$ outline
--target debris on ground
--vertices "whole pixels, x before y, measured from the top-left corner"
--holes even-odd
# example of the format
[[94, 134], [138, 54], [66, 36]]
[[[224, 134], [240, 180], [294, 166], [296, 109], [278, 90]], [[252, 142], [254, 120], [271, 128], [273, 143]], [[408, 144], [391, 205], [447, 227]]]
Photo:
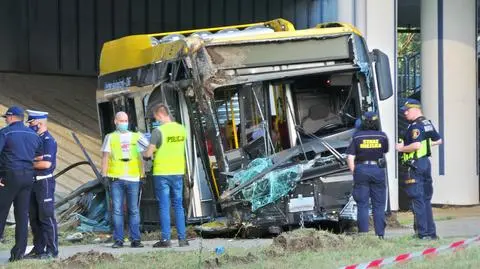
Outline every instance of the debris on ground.
[[280, 234], [278, 237], [274, 238], [273, 242], [272, 247], [283, 251], [294, 252], [298, 252], [307, 250], [311, 250], [318, 251], [324, 249], [329, 249], [336, 248], [340, 247], [346, 243], [352, 241], [352, 237], [347, 237], [349, 236], [335, 234], [325, 231], [321, 231], [314, 229], [300, 229], [295, 231]]
[[65, 240], [66, 240], [73, 243], [76, 242], [80, 242], [83, 238], [83, 234], [79, 232], [77, 232], [72, 234], [71, 234], [66, 237]]
[[92, 241], [95, 243], [102, 243], [113, 242], [112, 235], [110, 234], [98, 234], [96, 238]]
[[[145, 231], [145, 232], [141, 234], [141, 240], [144, 241], [156, 241], [161, 239], [161, 231], [156, 230], [158, 231]], [[186, 233], [187, 239], [192, 239], [197, 238], [197, 234], [195, 231], [193, 226], [187, 226], [186, 229]], [[171, 230], [171, 238], [176, 238], [178, 234], [176, 228], [177, 227], [172, 227]]]
[[227, 255], [229, 254], [221, 255], [223, 256], [212, 258], [214, 259], [205, 260], [204, 264], [206, 269], [214, 269], [221, 268], [222, 264], [232, 264], [239, 265], [252, 263], [257, 261], [258, 257], [249, 252], [247, 255], [243, 256]]
[[78, 269], [89, 268], [100, 263], [108, 262], [112, 262], [116, 260], [116, 259], [112, 254], [108, 253], [97, 252], [92, 250], [88, 252], [83, 252], [75, 254], [75, 255], [60, 261], [57, 261], [52, 264], [52, 268], [55, 269], [67, 268]]

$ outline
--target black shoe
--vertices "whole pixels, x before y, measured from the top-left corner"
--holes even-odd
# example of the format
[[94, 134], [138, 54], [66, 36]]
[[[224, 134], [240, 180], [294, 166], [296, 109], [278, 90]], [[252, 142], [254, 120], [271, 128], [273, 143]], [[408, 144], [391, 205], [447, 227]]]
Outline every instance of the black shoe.
[[382, 240], [384, 240], [384, 236], [383, 235], [379, 235], [378, 238]]
[[432, 237], [430, 236], [419, 236], [417, 237], [421, 240], [432, 240]]
[[430, 236], [431, 238], [431, 240], [440, 240], [440, 238], [436, 235]]
[[171, 244], [170, 240], [161, 240], [159, 241], [153, 245], [153, 248], [166, 248], [171, 247]]
[[188, 240], [184, 239], [186, 240], [179, 240], [179, 247], [182, 247], [189, 246]]
[[23, 259], [40, 259], [40, 258], [43, 253], [40, 253], [40, 254], [33, 251], [32, 251], [23, 257], [25, 258]]
[[23, 260], [23, 256], [15, 257], [17, 256], [12, 256], [9, 258], [9, 262], [14, 262], [18, 261]]
[[112, 246], [112, 248], [122, 248], [123, 246], [123, 242], [121, 241], [116, 241]]
[[142, 248], [145, 246], [139, 241], [136, 240], [131, 242], [131, 247], [134, 248]]
[[58, 257], [58, 253], [57, 255], [55, 255], [51, 253], [44, 253], [40, 255], [39, 254], [39, 259], [44, 260], [49, 260], [54, 259]]

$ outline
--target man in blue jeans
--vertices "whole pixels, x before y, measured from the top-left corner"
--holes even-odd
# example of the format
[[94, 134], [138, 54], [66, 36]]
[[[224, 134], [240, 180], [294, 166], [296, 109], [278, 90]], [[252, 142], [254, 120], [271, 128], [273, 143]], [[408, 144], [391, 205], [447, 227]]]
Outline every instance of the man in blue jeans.
[[153, 173], [156, 197], [159, 204], [159, 209], [161, 232], [161, 240], [152, 247], [171, 247], [170, 214], [170, 196], [172, 196], [172, 203], [175, 213], [175, 218], [180, 248], [189, 245], [186, 238], [185, 215], [183, 205], [183, 177], [185, 173], [185, 152], [186, 130], [182, 125], [172, 120], [167, 107], [163, 104], [159, 104], [154, 107], [153, 112], [154, 118], [162, 124], [152, 132], [150, 144], [143, 155], [148, 158], [154, 155], [153, 168]]
[[131, 242], [131, 247], [136, 248], [142, 247], [140, 232], [140, 217], [138, 201], [139, 197], [140, 179], [144, 175], [141, 152], [141, 147], [143, 136], [139, 133], [128, 131], [128, 115], [124, 112], [117, 112], [115, 119], [116, 131], [111, 133], [106, 136], [102, 147], [102, 174], [110, 183], [111, 194], [113, 207], [113, 222], [114, 230], [113, 235], [114, 241], [113, 248], [119, 248], [123, 247], [124, 239], [124, 221], [123, 214], [124, 194], [126, 191], [126, 196], [129, 219], [129, 227]]

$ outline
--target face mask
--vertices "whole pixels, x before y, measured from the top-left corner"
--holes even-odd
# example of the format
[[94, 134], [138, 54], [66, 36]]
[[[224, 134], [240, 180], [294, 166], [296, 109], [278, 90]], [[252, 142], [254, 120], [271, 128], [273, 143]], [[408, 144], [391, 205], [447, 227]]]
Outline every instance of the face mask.
[[117, 125], [117, 130], [120, 131], [127, 131], [128, 129], [128, 123], [121, 123]]
[[38, 133], [39, 129], [38, 125], [33, 125], [35, 126], [29, 126], [30, 130], [31, 129], [36, 133]]

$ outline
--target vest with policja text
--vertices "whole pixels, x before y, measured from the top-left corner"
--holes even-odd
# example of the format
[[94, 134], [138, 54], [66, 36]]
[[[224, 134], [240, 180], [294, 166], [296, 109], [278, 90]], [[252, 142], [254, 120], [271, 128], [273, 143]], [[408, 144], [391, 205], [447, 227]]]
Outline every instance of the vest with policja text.
[[166, 123], [158, 127], [161, 133], [161, 137], [162, 141], [160, 146], [155, 152], [153, 164], [153, 175], [184, 175], [186, 166], [185, 152], [186, 132], [184, 126], [176, 122], [172, 122]]

